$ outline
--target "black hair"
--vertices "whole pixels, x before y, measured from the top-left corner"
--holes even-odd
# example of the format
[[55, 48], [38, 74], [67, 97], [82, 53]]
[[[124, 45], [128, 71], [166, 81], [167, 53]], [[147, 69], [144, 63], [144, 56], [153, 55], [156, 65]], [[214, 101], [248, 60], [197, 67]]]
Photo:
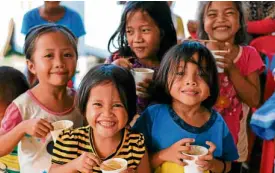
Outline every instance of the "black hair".
[[[247, 36], [245, 18], [244, 7], [243, 2], [239, 1], [232, 1], [232, 2], [236, 7], [236, 8], [239, 13], [239, 19], [240, 27], [236, 34], [235, 33], [234, 44], [239, 45], [243, 45], [247, 43]], [[198, 35], [200, 39], [208, 40], [209, 38], [207, 33], [205, 32], [204, 27], [204, 16], [206, 8], [210, 8], [209, 7], [213, 1], [200, 1], [199, 3], [198, 10], [198, 19], [199, 23], [198, 28]]]
[[130, 71], [124, 68], [110, 64], [102, 64], [96, 66], [89, 70], [89, 71], [84, 77], [80, 85], [78, 97], [78, 105], [79, 109], [82, 114], [85, 114], [86, 109], [88, 100], [90, 95], [90, 90], [94, 87], [99, 85], [102, 84], [110, 82], [114, 84], [118, 91], [121, 100], [128, 113], [128, 123], [132, 121], [133, 118], [136, 113], [136, 93], [135, 82], [133, 77]]
[[141, 10], [148, 13], [148, 14], [154, 21], [158, 27], [160, 31], [162, 39], [161, 38], [159, 50], [157, 54], [159, 60], [160, 62], [162, 58], [165, 53], [168, 49], [176, 44], [177, 44], [177, 40], [176, 33], [171, 16], [171, 12], [167, 2], [151, 1], [128, 1], [125, 7], [121, 17], [121, 22], [119, 26], [112, 36], [111, 37], [108, 43], [108, 49], [111, 53], [110, 48], [111, 50], [111, 45], [117, 48], [114, 42], [117, 41], [118, 48], [118, 52], [120, 56], [132, 56], [133, 54], [130, 47], [129, 48], [126, 36], [126, 30], [127, 14], [134, 11]]
[[46, 33], [55, 32], [59, 32], [63, 34], [67, 37], [67, 38], [71, 44], [76, 54], [76, 57], [78, 57], [77, 44], [77, 39], [73, 33], [67, 28], [65, 26], [52, 23], [48, 23], [46, 24], [38, 25], [34, 27], [31, 28], [28, 32], [25, 38], [24, 51], [25, 56], [26, 54], [26, 59], [31, 60], [35, 47], [35, 43], [38, 38], [42, 35]]
[[[192, 41], [184, 41], [184, 42], [171, 48], [165, 55], [160, 65], [160, 69], [156, 75], [155, 82], [151, 89], [152, 94], [154, 100], [160, 103], [171, 104], [172, 102], [172, 97], [170, 94], [170, 89], [173, 82], [175, 78], [175, 75], [177, 71], [178, 65], [182, 61], [197, 64], [199, 69], [202, 74], [204, 80], [207, 84], [210, 90], [210, 95], [207, 99], [203, 101], [201, 105], [210, 110], [215, 103], [219, 94], [219, 89], [218, 76], [216, 64], [215, 60], [212, 54], [205, 46], [198, 42]], [[191, 57], [196, 53], [198, 53], [198, 60], [197, 62]], [[172, 74], [172, 80], [168, 80], [168, 76]]]
[[20, 95], [25, 92], [29, 89], [29, 85], [26, 78], [23, 73], [16, 69], [12, 67], [5, 66], [1, 66], [0, 69], [0, 101], [9, 104]]

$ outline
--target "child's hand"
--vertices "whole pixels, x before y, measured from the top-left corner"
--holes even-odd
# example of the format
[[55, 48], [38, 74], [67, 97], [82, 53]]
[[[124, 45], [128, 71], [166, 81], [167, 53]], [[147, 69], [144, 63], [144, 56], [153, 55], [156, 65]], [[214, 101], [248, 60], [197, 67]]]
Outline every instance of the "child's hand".
[[193, 158], [186, 155], [182, 154], [182, 152], [186, 152], [190, 150], [190, 148], [189, 144], [195, 141], [193, 140], [195, 139], [188, 138], [184, 138], [175, 143], [171, 146], [170, 147], [165, 149], [160, 152], [160, 158], [164, 161], [168, 161], [173, 162], [178, 164], [179, 165], [184, 166], [187, 164], [183, 161], [186, 160], [192, 160]]
[[238, 53], [239, 52], [234, 50], [237, 49], [233, 47], [233, 45], [227, 42], [225, 42], [224, 45], [223, 50], [227, 51], [226, 52], [220, 53], [215, 53], [216, 55], [220, 55], [224, 57], [225, 58], [216, 58], [218, 68], [219, 67], [225, 69], [225, 71], [230, 72], [232, 70], [236, 69], [236, 67], [234, 63], [234, 59], [237, 57]]
[[53, 130], [53, 126], [48, 121], [44, 119], [28, 119], [30, 120], [26, 120], [26, 126], [25, 124], [26, 129], [25, 132], [30, 135], [33, 136], [40, 138], [45, 138], [50, 131]]
[[112, 64], [123, 67], [129, 69], [131, 69], [133, 65], [132, 64], [132, 63], [128, 60], [132, 58], [121, 58], [119, 59], [118, 59], [112, 62]]
[[213, 154], [216, 148], [215, 144], [214, 144], [211, 142], [207, 141], [206, 144], [210, 146], [209, 151], [208, 149], [208, 154], [204, 156], [200, 156], [196, 162], [195, 162], [198, 166], [199, 164], [199, 170], [204, 171], [211, 170], [213, 166]]
[[136, 87], [136, 89], [138, 92], [137, 91], [137, 96], [141, 98], [148, 98], [149, 96], [148, 92], [148, 88], [152, 80], [150, 79], [146, 79], [142, 82], [139, 82]]
[[93, 167], [98, 166], [101, 164], [101, 160], [96, 156], [92, 153], [86, 152], [85, 151], [82, 155], [73, 161], [73, 165], [74, 169], [75, 169], [80, 172], [87, 173], [92, 173], [93, 171], [92, 172]]

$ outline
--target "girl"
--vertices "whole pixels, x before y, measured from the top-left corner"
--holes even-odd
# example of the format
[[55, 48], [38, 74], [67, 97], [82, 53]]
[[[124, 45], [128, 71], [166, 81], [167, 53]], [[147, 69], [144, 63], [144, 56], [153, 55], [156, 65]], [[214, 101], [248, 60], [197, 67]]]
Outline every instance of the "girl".
[[188, 151], [190, 143], [207, 147], [210, 147], [207, 155], [200, 157], [196, 164], [204, 171], [209, 170], [216, 173], [229, 172], [232, 161], [238, 158], [237, 151], [232, 137], [225, 123], [219, 113], [212, 109], [212, 107], [216, 101], [219, 89], [218, 84], [217, 71], [214, 59], [209, 50], [201, 44], [197, 42], [184, 41], [181, 45], [174, 46], [164, 57], [156, 77], [156, 92], [158, 96], [157, 100], [164, 103], [148, 107], [134, 125], [133, 129], [143, 133], [144, 134], [149, 153], [151, 156], [151, 163], [158, 173], [181, 173], [184, 171], [185, 159], [193, 159], [180, 153]]
[[216, 59], [219, 67], [224, 69], [224, 73], [219, 73], [219, 79], [220, 89], [219, 98], [214, 108], [222, 115], [228, 126], [237, 146], [240, 157], [238, 161], [240, 163], [234, 162], [232, 172], [236, 173], [240, 172], [241, 162], [243, 162], [247, 159], [248, 151], [247, 133], [246, 130], [247, 123], [246, 122], [249, 111], [249, 107], [257, 107], [260, 100], [260, 90], [259, 73], [263, 70], [264, 66], [260, 56], [254, 48], [249, 46], [240, 46], [245, 43], [246, 37], [243, 7], [242, 6], [242, 2], [235, 1], [223, 2], [200, 2], [200, 7], [201, 11], [199, 15], [199, 37], [202, 39], [211, 40], [215, 40], [215, 42], [211, 42], [207, 44], [207, 47], [212, 50], [226, 50], [229, 52], [221, 54], [218, 54], [225, 57]]
[[[29, 85], [23, 73], [11, 67], [3, 66], [1, 66], [0, 69], [0, 129], [1, 127], [1, 122], [3, 118], [5, 112], [9, 104], [17, 97], [25, 92], [29, 89]], [[19, 167], [18, 158], [17, 147], [15, 147], [13, 151], [8, 155], [0, 158], [0, 164], [5, 164], [6, 170], [10, 173], [19, 173]]]
[[86, 75], [81, 83], [79, 91], [79, 108], [81, 113], [85, 115], [90, 125], [73, 130], [64, 131], [58, 138], [53, 150], [54, 156], [52, 159], [53, 164], [50, 170], [51, 173], [70, 172], [100, 172], [100, 165], [101, 161], [112, 158], [117, 157], [126, 159], [128, 162], [128, 168], [131, 168], [139, 173], [150, 173], [148, 157], [145, 147], [143, 134], [137, 133], [133, 133], [126, 128], [125, 127], [133, 118], [136, 112], [136, 105], [135, 82], [130, 72], [123, 68], [108, 64], [103, 65], [99, 65], [91, 69]]
[[[170, 8], [166, 2], [157, 2], [129, 1], [126, 5], [121, 18], [121, 22], [118, 28], [111, 37], [108, 44], [108, 49], [110, 52], [111, 46], [115, 46], [115, 41], [117, 40], [118, 49], [111, 57], [106, 60], [106, 63], [113, 63], [113, 64], [128, 68], [136, 68], [140, 67], [149, 68], [157, 71], [163, 55], [168, 49], [177, 43], [176, 33], [171, 16]], [[138, 107], [138, 113], [145, 109], [149, 102], [147, 89], [151, 80], [146, 80], [136, 85], [139, 92], [137, 103]]]
[[10, 153], [14, 147], [18, 144], [18, 154], [21, 173], [47, 173], [51, 163], [51, 155], [46, 151], [51, 152], [52, 139], [49, 133], [53, 128], [50, 122], [61, 120], [70, 120], [74, 122], [75, 127], [81, 126], [83, 119], [79, 111], [75, 107], [75, 92], [66, 87], [68, 80], [70, 80], [75, 71], [77, 58], [77, 54], [76, 39], [70, 31], [63, 26], [52, 24], [44, 24], [36, 27], [30, 30], [26, 37], [24, 50], [27, 60], [28, 69], [39, 78], [39, 83], [34, 87], [18, 97], [12, 103], [7, 109], [1, 125], [0, 134], [0, 144], [1, 142], [0, 156]]

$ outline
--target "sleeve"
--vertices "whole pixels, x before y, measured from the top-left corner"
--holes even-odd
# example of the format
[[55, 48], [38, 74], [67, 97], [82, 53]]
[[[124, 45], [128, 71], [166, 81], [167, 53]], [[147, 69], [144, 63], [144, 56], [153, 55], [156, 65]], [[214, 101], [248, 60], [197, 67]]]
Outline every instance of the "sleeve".
[[22, 116], [17, 106], [13, 103], [11, 103], [6, 110], [4, 117], [1, 123], [1, 130], [0, 128], [1, 133], [6, 133], [13, 129], [16, 126], [21, 122], [23, 121]]
[[26, 35], [31, 27], [32, 27], [30, 20], [30, 13], [26, 13], [23, 18], [22, 26], [21, 31], [22, 34]]
[[275, 102], [275, 92], [257, 111], [253, 113], [251, 118], [250, 125], [252, 130], [256, 135], [265, 140], [271, 140], [275, 138], [275, 118], [274, 120], [275, 114], [275, 106], [274, 108]]
[[274, 32], [275, 32], [275, 20], [271, 19], [263, 19], [265, 20], [249, 21], [247, 23], [247, 32], [251, 34], [268, 34]]
[[248, 56], [247, 67], [247, 71], [245, 75], [247, 76], [248, 75], [253, 72], [258, 71], [260, 73], [264, 72], [265, 66], [259, 54], [254, 47], [249, 46], [250, 51]]
[[131, 145], [132, 151], [130, 151], [133, 155], [134, 160], [134, 164], [133, 165], [132, 164], [133, 168], [139, 167], [138, 166], [143, 157], [145, 153], [145, 143], [144, 136], [140, 133], [135, 133], [131, 134], [130, 140], [132, 144]]
[[52, 163], [58, 164], [61, 165], [65, 164], [71, 161], [76, 158], [75, 156], [79, 157], [78, 156], [78, 142], [73, 139], [72, 140], [71, 130], [65, 130], [61, 132], [54, 145], [52, 157]]
[[221, 160], [222, 158], [225, 161], [233, 161], [238, 159], [239, 157], [237, 149], [232, 136], [227, 126], [224, 121], [223, 126], [224, 131], [223, 138], [223, 152]]
[[84, 26], [83, 21], [79, 14], [77, 12], [73, 11], [74, 18], [73, 19], [73, 23], [72, 28], [73, 26], [73, 32], [77, 38], [78, 38], [86, 34], [86, 32]]
[[152, 132], [151, 134], [153, 123], [153, 115], [151, 110], [150, 112], [150, 108], [151, 107], [147, 108], [137, 120], [132, 129], [132, 130], [143, 134], [145, 139], [145, 144], [148, 149], [149, 152], [151, 152], [153, 151], [152, 140]]

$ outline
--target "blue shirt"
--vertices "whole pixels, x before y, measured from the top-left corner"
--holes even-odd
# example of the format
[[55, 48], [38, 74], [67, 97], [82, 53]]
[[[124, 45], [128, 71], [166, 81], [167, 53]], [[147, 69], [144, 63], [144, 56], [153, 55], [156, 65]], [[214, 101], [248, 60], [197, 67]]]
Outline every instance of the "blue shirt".
[[169, 105], [159, 104], [148, 107], [134, 125], [133, 130], [143, 133], [145, 137], [145, 142], [149, 152], [154, 153], [162, 150], [169, 147], [178, 141], [184, 138], [194, 138], [195, 142], [192, 144], [204, 146], [208, 148], [210, 147], [206, 145], [206, 141], [211, 141], [216, 145], [216, 149], [214, 152], [214, 157], [222, 159], [226, 161], [230, 161], [237, 160], [239, 156], [231, 134], [223, 119], [219, 113], [213, 110], [211, 111], [211, 115], [209, 120], [201, 127], [195, 127], [188, 124], [181, 119]]
[[[65, 12], [64, 16], [58, 21], [54, 23], [59, 24], [65, 26], [72, 31], [73, 34], [78, 38], [86, 34], [84, 27], [83, 22], [81, 18], [78, 13], [71, 9], [67, 7], [63, 6], [65, 8]], [[21, 30], [21, 34], [22, 33], [26, 35], [31, 28], [35, 26], [47, 23], [49, 23], [49, 22], [41, 17], [39, 13], [39, 8], [35, 8], [29, 11], [24, 15], [23, 22]]]

